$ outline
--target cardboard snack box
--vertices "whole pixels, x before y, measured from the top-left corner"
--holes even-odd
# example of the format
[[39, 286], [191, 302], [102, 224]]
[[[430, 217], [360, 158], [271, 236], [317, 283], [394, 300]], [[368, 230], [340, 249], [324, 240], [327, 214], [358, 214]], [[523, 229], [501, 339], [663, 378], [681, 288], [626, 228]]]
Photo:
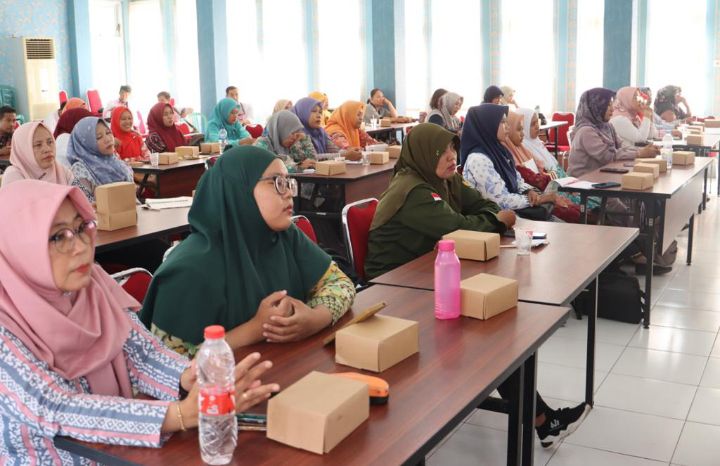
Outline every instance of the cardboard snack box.
[[195, 159], [199, 158], [200, 150], [199, 146], [179, 146], [174, 149], [179, 158], [188, 159]]
[[321, 161], [315, 163], [315, 173], [321, 175], [332, 175], [341, 174], [346, 172], [346, 166], [345, 162], [332, 160], [325, 161]]
[[630, 172], [622, 176], [621, 185], [622, 189], [637, 190], [644, 190], [651, 189], [654, 184], [654, 176], [652, 173], [642, 172]]
[[267, 418], [267, 438], [318, 454], [327, 453], [331, 450], [369, 417], [369, 392], [366, 384], [359, 381], [313, 371], [285, 389], [268, 401]]
[[123, 212], [105, 213], [107, 212], [97, 212], [97, 219], [98, 221], [97, 226], [98, 230], [108, 231], [112, 231], [136, 225], [137, 223], [137, 210], [133, 205], [133, 209]]
[[366, 320], [341, 329], [336, 334], [336, 363], [376, 372], [382, 372], [419, 351], [419, 331], [417, 322], [388, 316], [375, 315]]
[[512, 308], [517, 305], [518, 297], [518, 284], [516, 280], [489, 274], [482, 273], [461, 281], [461, 314], [470, 317], [485, 320]]
[[383, 127], [388, 127], [392, 126], [392, 119], [390, 118], [382, 118], [380, 121], [380, 126]]
[[388, 147], [388, 152], [391, 159], [396, 159], [400, 157], [401, 150], [402, 146], [398, 145], [393, 145]]
[[162, 165], [168, 165], [178, 163], [179, 159], [178, 154], [175, 152], [165, 152], [159, 154], [159, 164]]
[[706, 119], [704, 123], [705, 128], [720, 128], [720, 119]]
[[698, 134], [688, 134], [686, 138], [686, 143], [687, 145], [700, 146], [703, 144], [703, 136]]
[[486, 261], [494, 258], [499, 255], [500, 243], [500, 235], [496, 233], [491, 233], [466, 230], [457, 230], [443, 236], [444, 240], [455, 240], [455, 252], [460, 259], [467, 259], [481, 261]]
[[95, 190], [96, 210], [103, 213], [119, 213], [131, 210], [135, 211], [136, 205], [136, 185], [131, 182], [117, 182], [103, 185], [97, 186]]
[[389, 152], [369, 152], [368, 157], [370, 164], [379, 165], [388, 163], [390, 159]]
[[694, 164], [695, 157], [695, 153], [692, 151], [674, 151], [672, 158], [672, 165], [690, 165]]
[[215, 142], [211, 143], [201, 143], [200, 148], [200, 152], [203, 154], [220, 154], [220, 143], [218, 142]]
[[633, 172], [645, 172], [653, 174], [653, 178], [658, 178], [660, 173], [660, 168], [658, 164], [650, 163], [638, 162], [633, 167]]
[[650, 158], [648, 159], [642, 159], [641, 163], [646, 164], [654, 164], [658, 166], [660, 171], [658, 172], [663, 173], [667, 172], [667, 162], [665, 159], [659, 158]]

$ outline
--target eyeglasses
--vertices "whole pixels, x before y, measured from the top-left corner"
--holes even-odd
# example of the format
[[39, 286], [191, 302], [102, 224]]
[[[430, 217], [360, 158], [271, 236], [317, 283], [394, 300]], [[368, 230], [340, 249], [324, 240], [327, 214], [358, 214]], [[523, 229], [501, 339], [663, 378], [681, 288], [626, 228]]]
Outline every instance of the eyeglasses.
[[90, 244], [91, 240], [95, 235], [97, 226], [95, 220], [88, 220], [81, 223], [76, 229], [64, 228], [49, 238], [49, 242], [53, 243], [58, 252], [64, 254], [71, 252], [74, 247], [76, 238], [80, 238], [84, 244]]
[[289, 191], [294, 198], [298, 195], [298, 187], [297, 180], [294, 178], [277, 175], [273, 176], [265, 177], [259, 179], [258, 181], [268, 181], [272, 180], [274, 182], [274, 186], [276, 190], [279, 195], [285, 195]]

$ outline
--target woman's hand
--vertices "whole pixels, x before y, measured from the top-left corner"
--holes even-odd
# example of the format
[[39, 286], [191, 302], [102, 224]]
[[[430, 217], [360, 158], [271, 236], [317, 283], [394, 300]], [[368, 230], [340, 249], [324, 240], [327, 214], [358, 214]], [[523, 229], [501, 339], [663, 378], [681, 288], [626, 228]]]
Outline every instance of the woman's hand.
[[503, 223], [508, 229], [513, 227], [516, 222], [516, 215], [514, 211], [510, 210], [502, 210], [496, 214], [497, 219]]
[[361, 149], [359, 148], [351, 147], [346, 149], [342, 156], [343, 156], [348, 160], [353, 161], [357, 161], [361, 159], [362, 157]]
[[256, 139], [251, 137], [247, 137], [247, 138], [240, 140], [238, 144], [241, 145], [253, 145], [256, 141]]
[[197, 359], [193, 359], [190, 366], [181, 374], [180, 381], [180, 385], [182, 389], [189, 393], [193, 387], [197, 379], [196, 364]]
[[566, 208], [570, 206], [571, 202], [567, 199], [564, 197], [559, 195], [555, 195], [554, 204], [559, 207]]
[[660, 153], [659, 148], [653, 144], [649, 144], [638, 150], [637, 156], [640, 158], [650, 158], [654, 157]]
[[332, 322], [332, 314], [323, 306], [314, 309], [309, 307], [303, 302], [291, 297], [287, 298], [295, 312], [291, 316], [285, 317], [276, 315], [269, 317], [270, 323], [263, 324], [263, 337], [270, 342], [285, 342], [301, 340], [316, 333], [327, 326]]
[[299, 165], [300, 168], [305, 169], [310, 168], [314, 168], [315, 166], [316, 161], [312, 159], [304, 159]]
[[236, 412], [242, 412], [268, 399], [272, 393], [278, 392], [280, 388], [278, 384], [273, 383], [267, 384], [263, 384], [260, 379], [263, 374], [272, 367], [272, 361], [265, 361], [258, 363], [261, 356], [260, 353], [252, 353], [235, 365], [235, 388]]
[[540, 203], [540, 194], [533, 190], [531, 190], [526, 193], [526, 195], [531, 206], [534, 206]]

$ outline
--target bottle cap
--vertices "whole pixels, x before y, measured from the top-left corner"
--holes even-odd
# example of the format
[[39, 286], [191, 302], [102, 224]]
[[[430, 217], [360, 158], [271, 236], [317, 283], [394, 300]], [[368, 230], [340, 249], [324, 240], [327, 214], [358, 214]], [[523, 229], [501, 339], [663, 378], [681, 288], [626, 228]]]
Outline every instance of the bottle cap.
[[219, 339], [224, 338], [225, 334], [225, 330], [223, 326], [219, 325], [213, 325], [205, 328], [204, 331], [204, 337], [207, 341], [207, 339]]
[[455, 249], [455, 241], [453, 240], [440, 240], [438, 243], [438, 250], [441, 251], [454, 251]]

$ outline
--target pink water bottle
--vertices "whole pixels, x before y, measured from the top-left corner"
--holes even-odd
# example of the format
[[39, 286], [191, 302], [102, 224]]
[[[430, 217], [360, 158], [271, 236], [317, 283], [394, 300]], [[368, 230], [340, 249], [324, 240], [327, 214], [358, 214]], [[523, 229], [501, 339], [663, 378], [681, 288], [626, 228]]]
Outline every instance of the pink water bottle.
[[442, 240], [438, 242], [438, 251], [435, 263], [434, 278], [434, 296], [435, 304], [434, 311], [436, 319], [453, 319], [460, 317], [460, 280], [461, 276], [460, 269], [460, 262], [455, 252], [455, 242], [452, 240]]

